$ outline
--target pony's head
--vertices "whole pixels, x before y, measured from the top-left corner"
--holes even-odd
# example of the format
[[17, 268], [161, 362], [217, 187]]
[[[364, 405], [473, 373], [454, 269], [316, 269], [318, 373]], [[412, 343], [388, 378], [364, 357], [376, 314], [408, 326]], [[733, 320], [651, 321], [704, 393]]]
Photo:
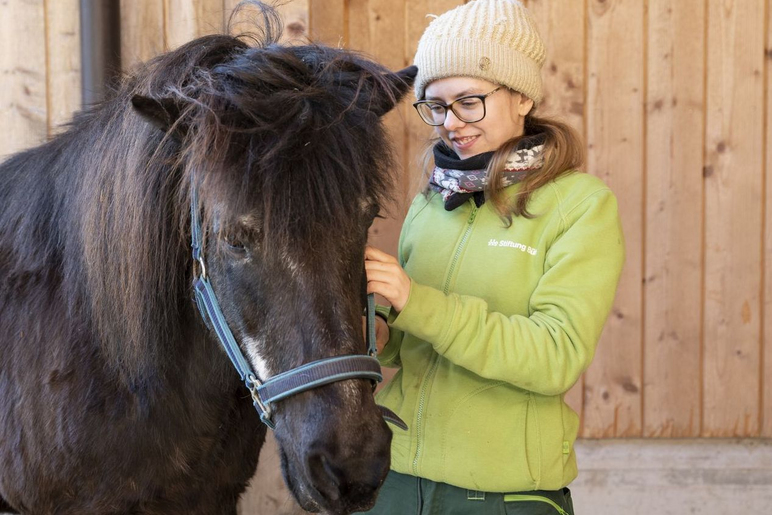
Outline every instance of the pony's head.
[[[202, 213], [206, 270], [231, 330], [258, 376], [264, 379], [311, 361], [336, 356], [365, 353], [362, 325], [364, 290], [364, 250], [370, 226], [388, 196], [394, 168], [381, 117], [392, 109], [407, 91], [415, 75], [415, 67], [395, 74], [352, 52], [312, 45], [288, 47], [278, 45], [269, 29], [264, 41], [254, 48], [226, 35], [203, 38], [162, 57], [153, 65], [155, 72], [138, 83], [132, 101], [139, 114], [166, 132], [165, 138], [178, 142], [177, 168], [182, 170], [179, 209], [187, 209], [189, 185], [198, 186], [198, 210]], [[273, 417], [286, 482], [303, 508], [344, 514], [369, 508], [388, 470], [391, 433], [374, 402], [369, 380], [350, 379], [323, 386], [281, 401]], [[188, 69], [188, 76], [170, 70]]]

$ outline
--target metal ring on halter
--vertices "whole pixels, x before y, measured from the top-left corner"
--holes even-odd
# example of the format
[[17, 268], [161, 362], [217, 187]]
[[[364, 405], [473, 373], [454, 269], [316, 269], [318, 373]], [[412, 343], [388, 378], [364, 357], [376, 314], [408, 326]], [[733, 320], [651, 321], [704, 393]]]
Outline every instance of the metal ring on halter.
[[258, 391], [258, 387], [262, 384], [254, 375], [248, 375], [248, 388], [254, 403], [256, 403], [262, 411], [261, 418], [270, 421], [272, 416], [272, 412], [271, 408], [267, 405], [260, 399]]
[[200, 276], [203, 280], [207, 278], [206, 273], [206, 269], [203, 257], [199, 257], [198, 260], [197, 260], [201, 268], [201, 272]]

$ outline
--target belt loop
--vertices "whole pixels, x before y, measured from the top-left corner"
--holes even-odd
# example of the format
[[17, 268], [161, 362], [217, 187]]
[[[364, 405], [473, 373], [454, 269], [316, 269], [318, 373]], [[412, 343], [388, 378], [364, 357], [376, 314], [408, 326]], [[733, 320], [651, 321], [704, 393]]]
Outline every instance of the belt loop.
[[467, 500], [476, 501], [485, 501], [485, 492], [473, 490], [467, 490]]

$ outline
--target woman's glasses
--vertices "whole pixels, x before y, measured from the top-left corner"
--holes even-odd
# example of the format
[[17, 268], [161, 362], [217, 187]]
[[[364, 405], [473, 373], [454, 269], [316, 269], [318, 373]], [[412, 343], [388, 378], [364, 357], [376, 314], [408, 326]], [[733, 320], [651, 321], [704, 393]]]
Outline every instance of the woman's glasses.
[[447, 105], [433, 100], [423, 100], [415, 102], [413, 105], [424, 122], [431, 126], [438, 126], [443, 125], [446, 119], [448, 110], [451, 110], [458, 119], [465, 123], [475, 123], [485, 118], [486, 112], [485, 99], [500, 89], [501, 86], [484, 95], [472, 95], [459, 98]]

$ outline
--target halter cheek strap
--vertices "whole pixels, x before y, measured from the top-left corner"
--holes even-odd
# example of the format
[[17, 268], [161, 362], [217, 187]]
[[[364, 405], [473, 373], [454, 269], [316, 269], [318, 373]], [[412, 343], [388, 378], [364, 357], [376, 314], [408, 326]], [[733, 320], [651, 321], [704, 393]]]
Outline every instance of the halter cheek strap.
[[[379, 362], [376, 357], [375, 303], [373, 294], [368, 295], [366, 313], [367, 345], [368, 355], [347, 355], [318, 360], [281, 373], [263, 381], [258, 378], [243, 355], [225, 319], [207, 275], [202, 250], [202, 231], [199, 217], [197, 189], [194, 185], [191, 189], [191, 244], [194, 261], [200, 266], [194, 281], [194, 288], [196, 303], [206, 325], [213, 331], [251, 395], [253, 402], [262, 422], [272, 429], [276, 426], [273, 421], [274, 403], [319, 386], [347, 379], [370, 379], [374, 386], [383, 379]], [[407, 426], [398, 416], [386, 407], [378, 406], [385, 420], [407, 431]]]

